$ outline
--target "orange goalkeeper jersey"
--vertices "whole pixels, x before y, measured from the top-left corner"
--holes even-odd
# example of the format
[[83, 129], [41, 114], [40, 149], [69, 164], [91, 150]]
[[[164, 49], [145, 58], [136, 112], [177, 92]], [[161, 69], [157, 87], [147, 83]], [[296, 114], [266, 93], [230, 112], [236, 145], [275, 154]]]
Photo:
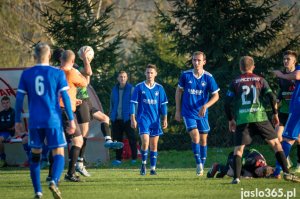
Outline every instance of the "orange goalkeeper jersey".
[[[70, 99], [73, 113], [76, 109], [76, 101], [77, 87], [86, 87], [87, 85], [87, 81], [86, 79], [77, 69], [73, 68], [69, 70], [67, 70], [63, 68], [61, 68], [65, 73], [69, 88], [68, 92]], [[64, 107], [64, 105], [62, 99], [60, 99], [60, 106], [63, 107]]]

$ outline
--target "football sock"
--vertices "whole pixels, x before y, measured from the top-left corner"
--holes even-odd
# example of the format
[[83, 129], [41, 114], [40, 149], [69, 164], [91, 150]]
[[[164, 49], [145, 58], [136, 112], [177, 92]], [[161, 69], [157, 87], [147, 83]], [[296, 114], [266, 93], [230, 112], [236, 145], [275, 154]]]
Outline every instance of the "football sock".
[[143, 151], [145, 150], [141, 150], [142, 162], [142, 164], [146, 164], [148, 155], [148, 150]]
[[242, 158], [240, 156], [236, 155], [234, 155], [233, 158], [233, 165], [234, 175], [234, 179], [239, 178], [240, 178], [242, 166]]
[[42, 192], [42, 189], [40, 181], [40, 154], [30, 153], [30, 174], [31, 178], [35, 193], [40, 192]]
[[29, 159], [30, 152], [30, 148], [28, 144], [29, 143], [25, 143], [24, 145], [23, 143], [23, 148], [26, 154], [28, 159]]
[[48, 158], [49, 162], [49, 171], [48, 176], [52, 177], [50, 176], [52, 176], [52, 172], [53, 160], [53, 156], [51, 151], [50, 150]]
[[111, 136], [111, 131], [108, 124], [106, 123], [101, 123], [101, 130], [104, 137], [109, 136]]
[[297, 144], [297, 155], [298, 159], [297, 161], [300, 165], [300, 144]]
[[85, 152], [87, 139], [86, 137], [83, 137], [83, 144], [80, 151], [79, 156], [81, 158], [83, 158]]
[[61, 155], [58, 154], [53, 157], [52, 175], [52, 181], [53, 179], [56, 184], [57, 186], [58, 184], [58, 182], [62, 173], [64, 169], [64, 157], [65, 156]]
[[71, 148], [69, 162], [68, 170], [68, 174], [71, 175], [75, 173], [75, 168], [76, 164], [80, 151], [81, 148], [76, 146], [72, 146]]
[[150, 166], [151, 170], [155, 170], [157, 161], [157, 157], [158, 153], [157, 151], [150, 151]]
[[[283, 171], [283, 172], [288, 173], [289, 173], [287, 166], [288, 165], [287, 162], [286, 157], [288, 157], [291, 149], [292, 145], [285, 141], [282, 141], [281, 143], [283, 150], [284, 151], [279, 151], [275, 154], [277, 162], [276, 163], [276, 167], [275, 171], [278, 172], [277, 170], [279, 169], [279, 173], [277, 174], [279, 174], [281, 169], [280, 168], [281, 167]], [[279, 167], [278, 166], [279, 164]]]
[[200, 145], [200, 150], [201, 162], [203, 166], [204, 169], [204, 167], [207, 155], [207, 145], [205, 146]]
[[287, 166], [287, 162], [286, 157], [289, 155], [292, 145], [291, 145], [287, 142], [286, 141], [282, 141], [281, 144], [284, 151], [279, 151], [275, 153], [276, 159], [276, 167], [274, 172], [273, 173], [274, 176], [276, 176], [280, 174], [281, 170], [282, 169], [284, 173], [289, 173]]
[[47, 158], [48, 155], [48, 152], [49, 150], [47, 145], [45, 144], [43, 144], [42, 151], [42, 161], [47, 161], [48, 160], [48, 156]]
[[192, 142], [192, 148], [194, 155], [195, 160], [197, 165], [199, 165], [201, 163], [200, 156], [200, 144], [197, 144]]

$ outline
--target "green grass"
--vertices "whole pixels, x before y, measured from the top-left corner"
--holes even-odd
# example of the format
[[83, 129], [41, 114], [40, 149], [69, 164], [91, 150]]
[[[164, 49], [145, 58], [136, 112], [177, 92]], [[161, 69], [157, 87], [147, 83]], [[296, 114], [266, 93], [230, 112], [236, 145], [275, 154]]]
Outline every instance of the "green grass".
[[[116, 168], [112, 167], [108, 164], [95, 168], [88, 168], [92, 176], [88, 178], [82, 178], [86, 182], [78, 183], [74, 183], [62, 181], [59, 186], [64, 199], [89, 199], [98, 198], [109, 199], [114, 198], [118, 199], [135, 198], [139, 199], [158, 198], [168, 199], [185, 198], [201, 198], [230, 199], [241, 198], [241, 188], [245, 191], [253, 191], [257, 188], [261, 191], [268, 189], [275, 190], [276, 193], [280, 188], [284, 192], [296, 189], [297, 199], [300, 195], [300, 188], [299, 184], [283, 181], [285, 180], [265, 179], [242, 179], [241, 183], [237, 185], [230, 185], [231, 178], [227, 177], [223, 179], [208, 179], [204, 176], [200, 177], [196, 177], [194, 165], [193, 156], [191, 151], [166, 151], [160, 152], [157, 172], [158, 176], [151, 176], [148, 174], [145, 176], [139, 176], [139, 162], [135, 165], [131, 165], [130, 161], [124, 162], [122, 166]], [[28, 169], [10, 168], [4, 168], [0, 170], [0, 199], [11, 199], [16, 198], [20, 199], [33, 198], [33, 190], [30, 179]], [[207, 166], [218, 160], [222, 162], [226, 160], [227, 155], [231, 148], [216, 149], [212, 148], [209, 151]], [[45, 199], [52, 198], [51, 194], [47, 187], [45, 180], [47, 174], [47, 170], [42, 170], [41, 176], [44, 196]], [[266, 146], [260, 150], [264, 150], [267, 157], [273, 158], [273, 154]], [[205, 176], [208, 169], [209, 168], [205, 168]]]

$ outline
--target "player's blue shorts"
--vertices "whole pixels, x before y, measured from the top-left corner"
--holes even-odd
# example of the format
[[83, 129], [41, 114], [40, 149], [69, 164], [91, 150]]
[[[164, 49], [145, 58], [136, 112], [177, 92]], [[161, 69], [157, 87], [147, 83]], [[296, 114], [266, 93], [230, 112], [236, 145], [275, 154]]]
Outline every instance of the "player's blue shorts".
[[0, 137], [3, 137], [5, 142], [7, 140], [11, 137], [11, 134], [8, 132], [0, 132]]
[[160, 126], [161, 125], [154, 125], [156, 126], [152, 125], [143, 123], [138, 123], [139, 135], [146, 134], [147, 134], [151, 137], [159, 136], [163, 134], [163, 132]]
[[298, 110], [297, 112], [295, 111], [294, 113], [290, 113], [288, 119], [283, 133], [282, 136], [289, 139], [296, 140], [297, 140], [300, 132], [300, 113]]
[[29, 132], [28, 143], [31, 148], [34, 148], [38, 149], [42, 148], [45, 139], [46, 137], [48, 147], [49, 149], [53, 149], [63, 147], [65, 147], [67, 144], [64, 132], [63, 131], [62, 127], [58, 128], [33, 128], [29, 129]]
[[196, 119], [191, 118], [183, 117], [184, 123], [188, 132], [189, 132], [194, 129], [199, 129], [197, 130], [201, 133], [207, 133], [211, 130], [210, 129], [209, 123], [207, 118], [200, 118], [196, 120]]

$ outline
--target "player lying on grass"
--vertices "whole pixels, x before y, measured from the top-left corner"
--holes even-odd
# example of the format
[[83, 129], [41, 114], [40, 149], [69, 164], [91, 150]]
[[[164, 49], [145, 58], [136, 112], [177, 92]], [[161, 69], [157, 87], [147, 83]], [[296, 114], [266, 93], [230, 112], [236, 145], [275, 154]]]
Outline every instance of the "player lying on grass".
[[[262, 154], [258, 151], [254, 149], [247, 149], [246, 151], [245, 149], [242, 159], [242, 163], [241, 176], [244, 177], [255, 177], [253, 178], [269, 177], [272, 173], [273, 175], [274, 169], [270, 166], [268, 166], [266, 160]], [[233, 152], [230, 152], [228, 156], [226, 165], [225, 165], [221, 163], [214, 163], [211, 168], [208, 172], [207, 174], [207, 178], [213, 178], [216, 174], [216, 178], [222, 178], [226, 175], [233, 177], [233, 168], [234, 164], [233, 157], [234, 157]]]

